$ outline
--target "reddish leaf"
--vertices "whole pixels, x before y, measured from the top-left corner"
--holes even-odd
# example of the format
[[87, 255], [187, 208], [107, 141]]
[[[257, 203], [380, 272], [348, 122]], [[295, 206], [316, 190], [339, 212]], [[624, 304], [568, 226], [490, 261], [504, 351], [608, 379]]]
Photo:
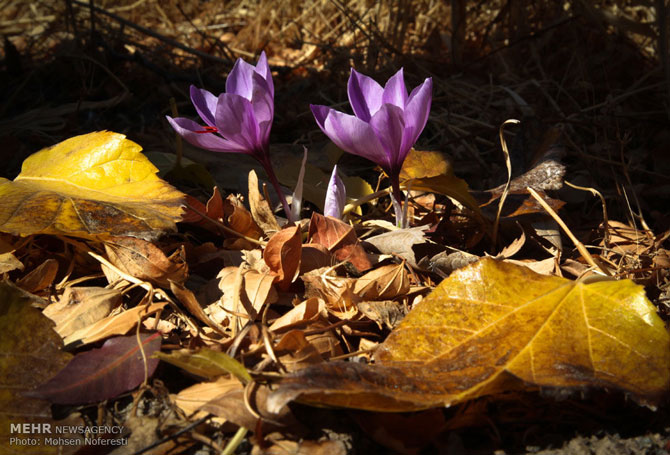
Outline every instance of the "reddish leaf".
[[263, 258], [271, 271], [277, 275], [277, 281], [280, 289], [286, 290], [290, 284], [296, 277], [299, 271], [300, 265], [302, 242], [299, 228], [295, 226], [284, 228], [284, 229], [273, 236], [269, 241], [263, 253]]
[[[53, 403], [64, 404], [79, 404], [95, 402], [113, 398], [140, 385], [145, 379], [145, 363], [135, 335], [108, 339], [101, 348], [78, 354], [52, 379], [26, 394], [27, 396], [45, 399]], [[140, 335], [146, 362], [147, 373], [150, 377], [160, 361], [150, 356], [162, 346], [160, 333]]]
[[340, 220], [313, 212], [310, 222], [309, 233], [309, 238], [311, 243], [323, 245], [331, 252], [338, 261], [348, 261], [360, 272], [366, 271], [373, 266], [367, 254], [360, 244], [352, 226], [349, 225]]

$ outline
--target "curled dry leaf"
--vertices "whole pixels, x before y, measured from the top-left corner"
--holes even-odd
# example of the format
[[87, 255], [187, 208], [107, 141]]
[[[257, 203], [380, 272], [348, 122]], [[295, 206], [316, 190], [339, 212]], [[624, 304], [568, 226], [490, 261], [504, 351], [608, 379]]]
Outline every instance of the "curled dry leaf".
[[[240, 268], [242, 267], [226, 267], [220, 271], [217, 277], [219, 280], [219, 288], [223, 293], [223, 308], [234, 314], [245, 313], [253, 320], [257, 318], [264, 304], [270, 304], [278, 301], [278, 295], [273, 285], [275, 276], [269, 273], [261, 273], [255, 270]], [[241, 274], [241, 285], [236, 289], [237, 274]]]
[[191, 291], [182, 285], [174, 282], [170, 282], [170, 288], [177, 298], [186, 308], [189, 312], [199, 320], [217, 332], [221, 335], [226, 335], [226, 330], [216, 321], [215, 321], [206, 314], [199, 301]]
[[329, 252], [333, 254], [337, 261], [346, 261], [351, 263], [360, 273], [370, 269], [372, 266], [371, 260], [361, 245], [352, 226], [340, 220], [330, 217], [326, 217], [313, 211], [310, 221], [308, 237], [311, 243], [322, 245], [327, 248]]
[[[49, 404], [43, 400], [21, 396], [27, 391], [49, 379], [64, 367], [72, 356], [62, 350], [62, 339], [53, 329], [53, 323], [38, 310], [31, 307], [31, 298], [22, 290], [4, 280], [0, 284], [0, 361], [0, 437], [0, 447], [10, 448], [9, 438], [17, 436], [10, 431], [10, 424], [34, 424], [53, 423]], [[51, 435], [37, 433], [29, 436], [36, 438], [38, 446], [24, 452], [17, 447], [16, 453], [27, 453], [48, 455], [60, 453], [58, 447], [42, 443], [42, 439]]]
[[272, 236], [264, 250], [263, 254], [263, 258], [266, 264], [275, 275], [279, 288], [283, 290], [287, 290], [289, 286], [298, 275], [300, 268], [300, 264], [302, 244], [301, 236], [299, 227], [295, 226], [289, 226]]
[[158, 359], [151, 358], [152, 354], [160, 349], [162, 340], [159, 333], [142, 334], [138, 337], [134, 335], [112, 338], [106, 341], [101, 348], [94, 349], [77, 354], [59, 373], [50, 380], [29, 392], [29, 396], [45, 399], [52, 403], [65, 404], [79, 404], [96, 402], [113, 398], [142, 384], [146, 378], [145, 374], [151, 376], [158, 364]]
[[[234, 195], [229, 195], [223, 202], [223, 220], [224, 224], [234, 231], [244, 236], [254, 239], [262, 238], [263, 232], [254, 220], [251, 214]], [[227, 238], [224, 244], [225, 248], [242, 250], [245, 249], [251, 249], [257, 246], [243, 238], [224, 233]]]
[[266, 235], [270, 236], [281, 229], [271, 208], [269, 203], [261, 194], [258, 187], [258, 177], [253, 169], [249, 172], [248, 181], [248, 190], [250, 211], [255, 222], [263, 231]]
[[44, 309], [43, 314], [48, 317], [56, 323], [55, 330], [64, 338], [78, 330], [92, 325], [110, 314], [112, 310], [120, 305], [122, 301], [122, 295], [118, 290], [96, 287], [68, 287], [57, 303], [51, 304]]
[[410, 287], [409, 277], [406, 269], [404, 263], [383, 266], [372, 270], [356, 280], [353, 292], [363, 300], [390, 300], [400, 296], [406, 295], [409, 291]]
[[13, 182], [0, 177], [0, 231], [23, 236], [42, 233], [98, 239], [116, 235], [121, 235], [152, 239], [166, 231], [175, 231], [175, 222], [180, 220], [184, 195], [156, 176], [157, 169], [141, 152], [141, 147], [118, 133], [103, 131], [74, 137], [35, 153], [23, 162], [21, 172]]
[[407, 411], [447, 406], [485, 395], [493, 395], [520, 388], [546, 387], [572, 389], [600, 387], [625, 391], [641, 403], [657, 404], [667, 393], [670, 382], [670, 335], [640, 286], [628, 280], [584, 282], [537, 274], [526, 268], [487, 258], [456, 271], [411, 311], [375, 353], [376, 365], [334, 361], [309, 367], [287, 376], [270, 398], [271, 409], [279, 409], [290, 400], [300, 397], [304, 401], [327, 405], [382, 411]]
[[312, 297], [300, 303], [273, 322], [269, 329], [273, 332], [277, 332], [306, 325], [317, 320], [318, 318], [327, 316], [325, 303], [321, 298]]
[[141, 319], [147, 316], [161, 311], [168, 302], [160, 302], [147, 305], [139, 305], [114, 315], [109, 316], [95, 323], [80, 329], [76, 331], [64, 338], [65, 345], [74, 344], [86, 344], [95, 342], [109, 337], [115, 335], [124, 335], [130, 331]]
[[27, 291], [33, 293], [41, 291], [45, 289], [51, 285], [55, 279], [59, 267], [58, 262], [54, 259], [47, 259], [26, 275], [16, 282], [18, 286]]
[[428, 256], [432, 256], [445, 249], [426, 239], [425, 232], [428, 228], [427, 226], [418, 226], [411, 228], [394, 230], [368, 238], [366, 242], [374, 246], [380, 253], [398, 256], [403, 259], [414, 268], [420, 268], [419, 264], [424, 257]]
[[0, 253], [0, 274], [10, 272], [14, 270], [23, 270], [24, 266], [21, 261], [18, 260], [12, 252], [8, 252], [4, 253]]
[[138, 279], [151, 282], [162, 287], [169, 287], [170, 280], [182, 284], [188, 275], [188, 271], [183, 246], [167, 257], [158, 247], [151, 243], [143, 240], [130, 237], [115, 237], [105, 243], [105, 248], [109, 261], [120, 270]]
[[[202, 410], [203, 405], [233, 390], [238, 390], [242, 389], [240, 382], [234, 378], [220, 377], [216, 381], [210, 382], [203, 382], [195, 384], [180, 391], [174, 398], [175, 404], [187, 415], [192, 416], [192, 419], [198, 419], [209, 414]], [[223, 424], [226, 420], [216, 416], [214, 419], [215, 423]]]
[[325, 302], [329, 312], [334, 314], [343, 319], [348, 319], [354, 316], [357, 312], [356, 303], [360, 300], [354, 292], [355, 279], [350, 278], [335, 276], [332, 271], [315, 270], [300, 277], [305, 284], [305, 296], [309, 298], [317, 297]]

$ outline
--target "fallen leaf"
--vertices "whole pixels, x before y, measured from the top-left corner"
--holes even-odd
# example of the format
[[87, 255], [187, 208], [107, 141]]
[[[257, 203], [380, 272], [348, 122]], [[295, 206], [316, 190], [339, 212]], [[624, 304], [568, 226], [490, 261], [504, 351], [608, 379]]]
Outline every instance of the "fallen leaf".
[[304, 244], [301, 251], [300, 274], [304, 274], [313, 270], [334, 265], [334, 259], [326, 247], [320, 244]]
[[271, 332], [277, 332], [294, 328], [306, 325], [315, 321], [320, 317], [326, 317], [325, 302], [321, 299], [313, 297], [300, 303], [273, 322], [269, 329]]
[[38, 433], [29, 436], [37, 439], [38, 444], [24, 446], [10, 445], [9, 438], [18, 436], [10, 431], [10, 424], [53, 424], [49, 403], [40, 399], [24, 397], [22, 394], [50, 378], [65, 366], [72, 355], [62, 351], [62, 339], [53, 329], [53, 323], [38, 310], [30, 306], [31, 301], [25, 292], [6, 281], [1, 281], [0, 286], [0, 371], [0, 446], [7, 449], [7, 453], [45, 455], [60, 453], [58, 447], [46, 445], [41, 440], [51, 435]]
[[302, 243], [299, 226], [289, 226], [272, 236], [268, 242], [263, 253], [263, 259], [272, 272], [276, 275], [279, 288], [283, 290], [287, 290], [290, 284], [297, 276], [299, 272]]
[[272, 435], [272, 446], [263, 448], [257, 445], [252, 448], [251, 455], [345, 455], [350, 453], [345, 442], [338, 440], [321, 440], [317, 441], [305, 440], [295, 441], [287, 439], [285, 433], [272, 433], [267, 439]]
[[390, 300], [399, 296], [406, 295], [410, 288], [409, 277], [403, 262], [399, 264], [391, 264], [374, 269], [357, 279], [353, 291], [363, 300]]
[[380, 329], [384, 328], [391, 329], [395, 328], [405, 316], [407, 312], [407, 307], [394, 301], [364, 301], [357, 304], [358, 309], [366, 316], [377, 324]]
[[[223, 202], [223, 223], [232, 230], [244, 236], [254, 239], [258, 239], [263, 236], [263, 232], [254, 220], [251, 214], [242, 204], [235, 195], [230, 194]], [[228, 237], [224, 242], [225, 247], [231, 249], [253, 249], [256, 245], [242, 238], [224, 232], [224, 236]]]
[[360, 299], [354, 292], [355, 279], [337, 276], [331, 268], [328, 271], [318, 270], [313, 271], [301, 276], [301, 280], [305, 283], [305, 296], [309, 298], [318, 298], [324, 301], [329, 312], [343, 319], [350, 319], [358, 312], [356, 304]]
[[111, 338], [104, 343], [102, 347], [79, 353], [53, 378], [29, 392], [29, 396], [45, 399], [52, 403], [65, 404], [80, 404], [97, 402], [113, 398], [142, 384], [146, 378], [150, 377], [158, 364], [158, 360], [150, 357], [161, 348], [161, 333], [140, 334], [141, 349], [136, 335]]
[[250, 211], [255, 222], [263, 231], [267, 235], [271, 235], [280, 230], [281, 229], [271, 208], [269, 203], [261, 194], [258, 188], [258, 178], [254, 170], [250, 170], [248, 178], [248, 190]]
[[196, 375], [206, 378], [211, 379], [227, 374], [231, 374], [237, 378], [237, 380], [243, 384], [249, 383], [252, 379], [245, 367], [236, 360], [222, 352], [206, 348], [203, 348], [195, 351], [185, 350], [173, 351], [169, 353], [156, 352], [154, 357], [174, 365]]
[[[224, 377], [220, 377], [215, 381], [198, 383], [180, 391], [174, 398], [175, 403], [185, 414], [191, 416], [194, 420], [205, 416], [209, 414], [201, 409], [202, 407], [209, 402], [223, 395], [232, 390], [240, 390], [242, 387], [239, 381], [233, 378]], [[215, 421], [221, 425], [226, 420], [216, 416]]]
[[337, 261], [346, 261], [352, 264], [358, 272], [363, 272], [372, 268], [372, 263], [369, 257], [361, 245], [352, 226], [338, 219], [321, 215], [313, 211], [310, 221], [308, 237], [311, 243], [323, 245], [331, 252]]
[[158, 302], [147, 305], [138, 305], [134, 307], [117, 314], [109, 316], [91, 325], [78, 330], [68, 336], [63, 340], [66, 345], [75, 344], [86, 344], [91, 343], [116, 335], [124, 335], [130, 331], [142, 318], [162, 310], [168, 302]]
[[226, 335], [226, 329], [207, 315], [200, 303], [193, 293], [182, 285], [174, 282], [170, 282], [170, 289], [191, 314], [221, 335]]
[[118, 290], [95, 287], [68, 287], [63, 294], [58, 302], [50, 305], [44, 309], [43, 314], [55, 322], [55, 329], [61, 337], [66, 337], [78, 330], [87, 327], [109, 315], [112, 310], [120, 305], [122, 301], [122, 295]]
[[305, 402], [378, 411], [410, 411], [451, 405], [485, 395], [493, 395], [515, 389], [544, 387], [574, 389], [597, 387], [625, 391], [640, 403], [655, 404], [666, 395], [670, 381], [670, 337], [654, 306], [645, 297], [643, 288], [629, 280], [584, 282], [537, 274], [526, 268], [487, 258], [455, 272], [414, 308], [375, 353], [376, 365], [334, 361], [306, 368], [285, 377], [270, 398], [270, 409], [277, 410], [290, 400], [300, 397]]
[[17, 286], [29, 292], [33, 293], [41, 291], [45, 289], [51, 285], [55, 279], [59, 267], [57, 259], [47, 259], [34, 269], [16, 282]]
[[[258, 316], [264, 304], [270, 304], [278, 301], [278, 295], [273, 285], [275, 276], [268, 272], [264, 273], [249, 269], [245, 269], [238, 267], [226, 267], [220, 271], [217, 277], [219, 280], [219, 288], [223, 293], [223, 308], [231, 312], [247, 314], [251, 320], [255, 320]], [[238, 291], [235, 288], [237, 274], [241, 274], [241, 278], [242, 282]]]
[[162, 232], [175, 230], [175, 222], [180, 220], [184, 195], [155, 175], [157, 170], [140, 152], [141, 147], [118, 133], [103, 131], [74, 137], [35, 153], [24, 161], [21, 172], [13, 182], [0, 177], [0, 231], [24, 236], [42, 233], [98, 239], [113, 235], [133, 236], [149, 240], [158, 237]]
[[130, 237], [115, 237], [105, 242], [105, 248], [109, 261], [120, 270], [138, 279], [151, 282], [162, 287], [169, 287], [170, 280], [181, 284], [185, 281], [188, 273], [183, 246], [168, 257], [155, 245], [143, 240]]
[[24, 266], [15, 256], [12, 252], [7, 252], [5, 253], [0, 253], [0, 274], [10, 272], [14, 270], [23, 270]]
[[181, 221], [198, 225], [212, 232], [219, 233], [220, 229], [215, 223], [196, 212], [196, 210], [206, 215], [213, 220], [223, 223], [223, 200], [218, 187], [214, 186], [212, 195], [208, 200], [206, 205], [194, 197], [189, 195], [186, 196], [187, 207]]
[[478, 215], [480, 215], [479, 205], [475, 198], [470, 194], [467, 183], [454, 175], [453, 168], [446, 158], [439, 152], [433, 151], [419, 151], [411, 149], [403, 165], [400, 175], [401, 182], [410, 190], [435, 192], [451, 197]]
[[426, 238], [425, 233], [427, 226], [419, 226], [410, 228], [394, 230], [365, 239], [365, 242], [374, 246], [381, 254], [390, 254], [406, 260], [408, 264], [415, 268], [420, 269], [419, 264], [425, 256], [433, 256], [444, 249]]

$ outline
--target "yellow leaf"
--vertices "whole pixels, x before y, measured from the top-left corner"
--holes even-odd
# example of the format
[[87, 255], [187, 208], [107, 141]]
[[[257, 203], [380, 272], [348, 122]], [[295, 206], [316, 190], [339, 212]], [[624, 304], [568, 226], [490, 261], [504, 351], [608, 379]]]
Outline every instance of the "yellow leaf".
[[626, 391], [640, 403], [655, 404], [667, 393], [670, 382], [670, 336], [651, 302], [646, 298], [642, 287], [628, 280], [584, 283], [535, 273], [526, 268], [487, 258], [454, 272], [410, 312], [375, 353], [376, 365], [363, 365], [350, 362], [334, 362], [306, 368], [286, 378], [271, 399], [271, 407], [280, 407], [285, 403], [302, 395], [305, 401], [337, 406], [381, 411], [409, 411], [450, 405], [485, 395], [497, 394], [514, 389], [546, 387], [576, 389], [587, 387], [599, 387]]
[[0, 178], [0, 231], [24, 236], [41, 233], [66, 235], [97, 239], [111, 235], [123, 235], [151, 239], [157, 237], [161, 232], [175, 229], [175, 222], [180, 220], [183, 194], [156, 176], [157, 170], [141, 152], [141, 147], [118, 133], [103, 131], [74, 137], [33, 154], [24, 161], [21, 172], [14, 181]]
[[400, 175], [401, 182], [408, 188], [412, 190], [433, 192], [443, 194], [454, 199], [480, 216], [479, 204], [469, 192], [469, 188], [466, 182], [454, 175], [452, 166], [440, 152], [434, 151], [419, 151], [411, 149], [403, 165]]

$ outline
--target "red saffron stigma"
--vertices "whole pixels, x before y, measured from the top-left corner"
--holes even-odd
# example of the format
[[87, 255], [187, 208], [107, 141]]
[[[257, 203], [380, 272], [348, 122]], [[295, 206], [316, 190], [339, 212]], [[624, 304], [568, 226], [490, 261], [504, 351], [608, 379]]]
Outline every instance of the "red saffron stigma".
[[214, 133], [218, 132], [218, 128], [214, 126], [203, 126], [203, 130], [195, 131], [193, 132], [201, 134], [206, 133]]

